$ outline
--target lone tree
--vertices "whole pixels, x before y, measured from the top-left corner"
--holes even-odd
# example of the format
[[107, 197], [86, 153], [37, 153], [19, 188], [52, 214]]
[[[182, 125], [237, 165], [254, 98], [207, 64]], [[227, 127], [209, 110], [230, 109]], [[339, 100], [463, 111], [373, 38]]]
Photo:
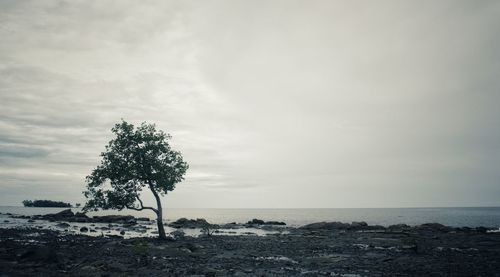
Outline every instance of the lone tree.
[[[87, 199], [84, 209], [86, 211], [102, 209], [116, 209], [121, 210], [125, 208], [138, 211], [145, 210], [150, 210], [156, 213], [158, 229], [160, 239], [166, 239], [163, 221], [162, 206], [160, 196], [163, 196], [174, 189], [176, 184], [182, 181], [189, 165], [184, 161], [180, 152], [172, 150], [168, 142], [171, 136], [161, 131], [157, 131], [154, 124], [143, 123], [137, 127], [122, 120], [122, 122], [115, 125], [111, 131], [116, 135], [108, 144], [105, 151], [101, 153], [102, 160], [99, 164], [86, 179], [87, 183], [87, 190], [83, 193]], [[144, 206], [141, 198], [141, 192], [145, 187], [149, 188], [156, 201], [156, 207]]]

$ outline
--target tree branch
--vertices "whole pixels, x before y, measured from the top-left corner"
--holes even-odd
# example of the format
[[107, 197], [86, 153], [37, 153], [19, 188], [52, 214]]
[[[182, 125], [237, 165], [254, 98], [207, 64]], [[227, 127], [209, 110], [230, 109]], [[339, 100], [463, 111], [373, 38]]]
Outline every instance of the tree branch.
[[138, 197], [140, 196], [136, 195], [136, 199], [139, 201], [141, 209], [148, 209], [154, 211], [156, 213], [158, 213], [158, 210], [152, 207], [144, 206], [142, 200]]

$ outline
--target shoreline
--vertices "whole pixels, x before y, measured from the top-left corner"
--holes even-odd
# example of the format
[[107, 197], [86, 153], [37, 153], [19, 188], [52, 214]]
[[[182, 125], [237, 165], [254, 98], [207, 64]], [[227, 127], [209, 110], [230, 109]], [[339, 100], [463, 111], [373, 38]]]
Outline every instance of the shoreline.
[[[37, 274], [43, 276], [237, 276], [383, 276], [391, 275], [408, 276], [498, 276], [500, 267], [500, 232], [490, 232], [487, 228], [455, 228], [433, 223], [411, 226], [400, 224], [389, 227], [369, 225], [363, 222], [344, 223], [338, 222], [319, 222], [300, 227], [294, 227], [272, 224], [257, 220], [241, 224], [212, 225], [214, 232], [210, 235], [191, 236], [187, 231], [199, 229], [206, 221], [186, 219], [170, 223], [172, 238], [165, 242], [152, 237], [125, 237], [105, 234], [94, 236], [67, 233], [60, 229], [28, 228], [0, 228], [0, 272], [5, 276], [25, 276]], [[270, 232], [263, 235], [252, 233], [230, 234], [214, 230], [235, 230], [249, 227]], [[101, 223], [111, 224], [113, 228], [131, 228], [145, 224], [137, 219], [135, 225], [130, 222]], [[95, 222], [78, 223], [69, 221], [66, 227], [70, 229], [73, 224], [87, 224], [89, 229], [97, 227]], [[51, 215], [54, 224], [64, 224], [63, 217], [58, 218]], [[123, 220], [116, 217], [112, 220]]]

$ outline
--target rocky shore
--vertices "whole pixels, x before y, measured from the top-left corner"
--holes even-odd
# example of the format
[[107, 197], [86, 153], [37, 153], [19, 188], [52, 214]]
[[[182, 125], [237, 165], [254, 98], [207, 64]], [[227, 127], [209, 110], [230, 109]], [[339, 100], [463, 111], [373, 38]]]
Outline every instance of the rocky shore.
[[[185, 236], [183, 232], [193, 228], [202, 228], [209, 223], [204, 220], [181, 219], [172, 223], [171, 240], [161, 241], [154, 238], [130, 238], [102, 235], [93, 237], [79, 234], [69, 234], [62, 231], [33, 228], [0, 228], [0, 276], [298, 276], [500, 276], [500, 233], [487, 231], [490, 228], [454, 228], [435, 223], [412, 226], [402, 224], [388, 227], [369, 225], [363, 222], [344, 223], [338, 222], [319, 222], [296, 228], [288, 227], [272, 222], [268, 223], [257, 219], [241, 224], [210, 225], [214, 230], [213, 235]], [[278, 229], [282, 231], [263, 236], [249, 235], [225, 235], [221, 228], [229, 229], [236, 228]], [[126, 225], [138, 220], [129, 218], [118, 224]], [[91, 218], [89, 223], [96, 224], [96, 219]]]

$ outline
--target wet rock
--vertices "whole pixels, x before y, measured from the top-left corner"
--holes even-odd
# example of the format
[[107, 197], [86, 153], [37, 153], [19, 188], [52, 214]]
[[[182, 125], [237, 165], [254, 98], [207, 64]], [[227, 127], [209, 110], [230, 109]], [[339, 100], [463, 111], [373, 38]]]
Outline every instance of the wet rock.
[[137, 218], [137, 221], [146, 221], [146, 222], [150, 221], [150, 219], [146, 217], [141, 217]]
[[261, 225], [265, 223], [263, 220], [257, 219], [252, 219], [252, 220], [247, 222], [247, 224], [254, 224]]
[[185, 237], [185, 232], [184, 232], [181, 230], [176, 230], [170, 233], [172, 237], [174, 237], [176, 239], [180, 239]]
[[419, 225], [415, 227], [416, 230], [427, 231], [447, 232], [453, 231], [453, 228], [442, 224], [436, 223], [424, 223], [426, 224]]
[[180, 218], [174, 222], [170, 223], [169, 226], [175, 228], [202, 228], [208, 226], [214, 226], [215, 228], [219, 227], [209, 223], [204, 219], [199, 218], [195, 220], [193, 219]]
[[120, 230], [120, 235], [125, 235], [126, 232], [123, 230], [121, 232]]
[[350, 228], [353, 229], [359, 229], [357, 228], [361, 229], [366, 227], [369, 225], [366, 222], [362, 221], [358, 222], [352, 222]]
[[58, 259], [56, 251], [57, 250], [50, 246], [33, 246], [25, 250], [19, 255], [18, 256], [18, 260], [25, 261], [31, 261], [49, 263], [54, 263], [58, 261]]
[[286, 225], [286, 223], [277, 221], [266, 221], [258, 219], [252, 219], [252, 220], [247, 222], [247, 225]]
[[87, 227], [81, 227], [80, 230], [80, 232], [88, 232], [89, 230], [89, 228]]
[[66, 223], [67, 222], [64, 222], [56, 224], [56, 227], [62, 228], [66, 228], [70, 227], [70, 224]]
[[394, 224], [396, 225], [391, 225], [386, 229], [392, 230], [390, 231], [395, 231], [410, 230], [411, 228], [412, 227], [406, 224]]
[[112, 223], [131, 224], [136, 224], [136, 220], [135, 217], [128, 215], [108, 215], [106, 216], [94, 216], [93, 218], [93, 222], [102, 223]]
[[330, 230], [345, 229], [343, 230], [349, 229], [350, 225], [351, 224], [339, 222], [319, 222], [317, 223], [313, 223], [300, 227], [300, 229], [313, 230]]
[[71, 209], [68, 209], [64, 210], [55, 214], [50, 214], [46, 216], [50, 216], [49, 215], [57, 218], [72, 217], [74, 216], [74, 214]]
[[287, 224], [285, 222], [273, 221], [267, 221], [266, 220], [265, 225], [279, 225], [283, 226]]
[[76, 212], [74, 216], [76, 217], [89, 218], [86, 214], [87, 213], [81, 212]]

